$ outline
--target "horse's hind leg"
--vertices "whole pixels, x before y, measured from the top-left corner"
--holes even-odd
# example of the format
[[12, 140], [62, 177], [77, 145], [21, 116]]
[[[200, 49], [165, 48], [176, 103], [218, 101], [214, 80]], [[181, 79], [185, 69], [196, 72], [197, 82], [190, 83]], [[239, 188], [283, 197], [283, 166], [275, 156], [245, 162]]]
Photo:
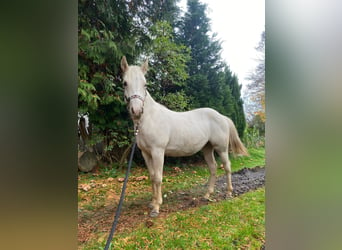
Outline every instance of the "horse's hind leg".
[[216, 175], [217, 165], [214, 156], [214, 152], [213, 147], [209, 144], [207, 144], [202, 150], [206, 162], [207, 162], [209, 169], [210, 172], [210, 176], [208, 182], [208, 189], [205, 195], [204, 194], [204, 198], [209, 199], [210, 193], [211, 195], [214, 191], [214, 188], [216, 180]]
[[219, 154], [224, 168], [227, 176], [227, 197], [232, 197], [233, 187], [232, 188], [231, 173], [231, 164], [228, 156], [228, 152], [218, 152], [218, 154]]

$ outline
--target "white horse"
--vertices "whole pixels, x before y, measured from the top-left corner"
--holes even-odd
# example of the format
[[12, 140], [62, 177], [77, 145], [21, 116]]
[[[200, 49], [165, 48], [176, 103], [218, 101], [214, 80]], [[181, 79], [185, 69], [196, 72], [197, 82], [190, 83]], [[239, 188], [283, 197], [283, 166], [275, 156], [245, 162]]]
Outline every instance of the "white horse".
[[141, 66], [129, 66], [124, 56], [121, 61], [121, 67], [124, 73], [123, 78], [125, 100], [127, 101], [130, 114], [135, 126], [136, 140], [138, 146], [141, 150], [146, 164], [148, 168], [152, 185], [152, 202], [149, 204], [152, 209], [150, 216], [154, 217], [158, 216], [160, 206], [162, 203], [162, 194], [161, 189], [163, 170], [164, 156], [190, 156], [201, 150], [209, 167], [210, 173], [208, 189], [204, 197], [209, 200], [210, 194], [214, 192], [217, 165], [214, 156], [214, 150], [218, 153], [221, 158], [227, 177], [227, 196], [231, 197], [233, 189], [231, 181], [231, 169], [227, 151], [231, 150], [235, 154], [244, 155], [248, 155], [247, 150], [239, 139], [237, 131], [232, 121], [227, 117], [210, 108], [201, 108], [186, 112], [175, 112], [168, 109], [164, 106], [154, 101], [146, 89], [146, 82], [145, 75], [148, 69], [148, 63], [147, 59]]

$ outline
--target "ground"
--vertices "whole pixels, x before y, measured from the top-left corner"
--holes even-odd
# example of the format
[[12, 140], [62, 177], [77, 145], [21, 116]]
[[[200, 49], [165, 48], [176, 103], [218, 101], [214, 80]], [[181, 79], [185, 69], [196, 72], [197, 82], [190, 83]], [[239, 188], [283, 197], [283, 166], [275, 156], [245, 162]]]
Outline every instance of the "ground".
[[[212, 202], [217, 202], [225, 198], [226, 186], [226, 176], [224, 175], [217, 178], [215, 189], [215, 193], [211, 197], [209, 201], [202, 198], [207, 186], [202, 184], [193, 185], [191, 189], [180, 189], [176, 191], [171, 190], [164, 192], [164, 202], [160, 210], [159, 218], [167, 217], [170, 213], [181, 210], [186, 210], [191, 208], [205, 205]], [[118, 202], [118, 193], [111, 196], [113, 202], [106, 204], [95, 210], [79, 213], [78, 232], [78, 236], [79, 246], [94, 237], [96, 232], [105, 232], [107, 236], [111, 227]], [[148, 228], [153, 226], [154, 222], [148, 215], [149, 211], [148, 205], [150, 201], [150, 197], [144, 196], [140, 196], [136, 199], [129, 200], [126, 195], [125, 203], [122, 211], [116, 233], [131, 230], [142, 223]], [[264, 186], [265, 180], [265, 167], [256, 167], [254, 168], [244, 168], [232, 174], [232, 181], [234, 189], [233, 196], [238, 196], [251, 190]], [[135, 177], [135, 181], [145, 181], [146, 176]], [[174, 171], [182, 171], [179, 169], [175, 168]], [[118, 181], [123, 181], [119, 177]], [[86, 189], [87, 185], [82, 187]], [[102, 186], [107, 184], [101, 184]]]

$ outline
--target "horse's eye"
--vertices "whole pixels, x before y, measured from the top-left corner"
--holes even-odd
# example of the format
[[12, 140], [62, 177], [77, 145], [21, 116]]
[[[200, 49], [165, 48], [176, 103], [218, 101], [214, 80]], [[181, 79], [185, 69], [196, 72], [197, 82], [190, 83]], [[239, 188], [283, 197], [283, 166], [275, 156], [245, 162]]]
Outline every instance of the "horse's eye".
[[127, 82], [126, 81], [123, 83], [124, 87], [127, 87]]

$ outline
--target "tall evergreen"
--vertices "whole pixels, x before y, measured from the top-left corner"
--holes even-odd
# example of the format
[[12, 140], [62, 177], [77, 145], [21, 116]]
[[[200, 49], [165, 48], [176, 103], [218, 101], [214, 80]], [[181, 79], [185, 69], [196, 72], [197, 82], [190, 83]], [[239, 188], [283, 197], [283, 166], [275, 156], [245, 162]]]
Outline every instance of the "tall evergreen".
[[210, 35], [211, 30], [210, 25], [210, 20], [206, 15], [207, 5], [199, 2], [199, 0], [188, 0], [187, 5], [187, 11], [184, 17], [182, 28], [182, 33], [181, 38], [182, 42], [190, 48], [191, 52], [191, 59], [188, 64], [189, 78], [187, 82], [187, 94], [193, 98], [193, 108], [204, 107], [210, 107], [215, 109], [221, 113], [232, 118], [236, 126], [240, 136], [242, 137], [246, 124], [243, 106], [243, 102], [241, 98], [241, 86], [238, 82], [238, 79], [221, 60], [221, 49], [222, 51], [221, 41], [217, 38], [216, 34]]
[[152, 23], [152, 24], [156, 24], [159, 21], [165, 21], [169, 23], [173, 28], [176, 27], [180, 17], [180, 9], [178, 5], [179, 0], [169, 0], [165, 1], [155, 0], [156, 1], [152, 1], [147, 4], [149, 12], [150, 19]]
[[189, 78], [187, 91], [188, 95], [194, 96], [193, 107], [199, 107], [215, 105], [218, 100], [214, 100], [213, 98], [220, 98], [219, 76], [219, 72], [222, 68], [222, 63], [220, 60], [220, 52], [222, 49], [220, 41], [217, 40], [215, 34], [211, 36], [209, 35], [210, 29], [210, 21], [206, 14], [207, 5], [201, 3], [197, 0], [188, 0], [187, 5], [188, 9], [184, 17], [182, 28], [182, 33], [181, 37], [182, 43], [189, 47], [191, 51], [191, 59], [188, 65]]
[[240, 137], [243, 137], [245, 128], [246, 128], [246, 121], [243, 106], [243, 101], [241, 95], [241, 91], [242, 85], [240, 85], [238, 81], [238, 77], [234, 74], [227, 82], [231, 90], [233, 101], [234, 99], [234, 111], [231, 117], [237, 128]]
[[235, 100], [232, 94], [231, 88], [230, 87], [230, 83], [232, 79], [233, 76], [232, 73], [228, 67], [229, 66], [225, 66], [223, 74], [223, 85], [222, 89], [223, 95], [223, 103], [222, 101], [223, 110], [221, 113], [227, 116], [232, 118], [234, 116], [235, 112]]

